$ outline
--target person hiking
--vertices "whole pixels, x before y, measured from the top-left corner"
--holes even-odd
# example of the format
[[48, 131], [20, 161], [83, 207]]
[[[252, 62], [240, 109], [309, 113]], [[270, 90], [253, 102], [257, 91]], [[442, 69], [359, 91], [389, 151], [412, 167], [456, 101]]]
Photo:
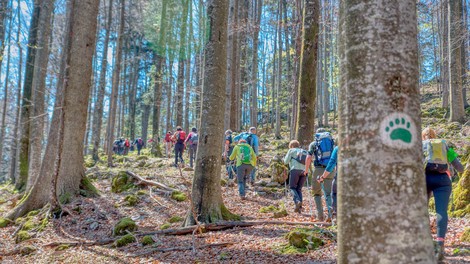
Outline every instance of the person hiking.
[[321, 182], [314, 180], [319, 178], [323, 173], [328, 163], [333, 150], [334, 142], [329, 132], [328, 132], [323, 128], [318, 128], [313, 142], [309, 145], [305, 168], [305, 174], [307, 175], [313, 159], [314, 165], [312, 183], [314, 198], [317, 213], [316, 217], [318, 221], [324, 221], [323, 209], [321, 196], [323, 191], [325, 198], [328, 211], [328, 216], [326, 221], [331, 221], [332, 211], [331, 190], [333, 178], [333, 175], [330, 175]]
[[225, 130], [225, 140], [223, 157], [226, 163], [226, 169], [228, 176], [229, 179], [233, 179], [234, 175], [235, 167], [233, 161], [232, 161], [228, 158], [232, 153], [234, 147], [233, 146], [232, 132], [231, 130], [227, 130], [226, 132]]
[[140, 155], [141, 149], [142, 149], [144, 145], [144, 140], [143, 142], [142, 138], [138, 137], [140, 138], [135, 139], [134, 144], [136, 146], [138, 153], [138, 155]]
[[289, 187], [293, 196], [295, 207], [294, 212], [301, 213], [302, 209], [302, 203], [303, 199], [302, 194], [302, 188], [306, 180], [306, 175], [304, 172], [305, 162], [308, 152], [300, 148], [300, 143], [296, 140], [292, 140], [289, 144], [289, 149], [284, 159], [284, 163], [289, 165], [290, 171], [289, 183]]
[[195, 160], [197, 151], [198, 141], [198, 137], [197, 130], [194, 126], [184, 142], [187, 147], [188, 147], [189, 151], [190, 166], [192, 169], [193, 165], [193, 161]]
[[[339, 149], [339, 146], [335, 146], [331, 155], [331, 157], [325, 170], [318, 180], [319, 182], [320, 183], [324, 181], [335, 169], [337, 164], [337, 157]], [[337, 208], [337, 171], [336, 169], [334, 176], [332, 184], [331, 192], [332, 202], [332, 217], [336, 216]]]
[[178, 165], [178, 158], [182, 164], [184, 165], [183, 153], [185, 148], [185, 146], [184, 142], [186, 137], [186, 133], [183, 131], [182, 127], [178, 126], [177, 129], [177, 130], [172, 137], [172, 141], [175, 142], [174, 153], [175, 151], [175, 162], [174, 166], [177, 167]]
[[[244, 139], [248, 145], [250, 145], [253, 149], [257, 157], [259, 156], [259, 140], [256, 134], [257, 132], [256, 127], [251, 127], [248, 132], [244, 132], [234, 137], [234, 142], [238, 142], [241, 140], [239, 139]], [[256, 167], [251, 171], [250, 178], [250, 184], [254, 184], [256, 171]]]
[[113, 143], [113, 150], [114, 154], [119, 154], [119, 145], [120, 139], [116, 139]]
[[452, 184], [449, 171], [449, 163], [461, 174], [464, 170], [463, 166], [460, 162], [455, 151], [451, 148], [449, 148], [445, 140], [437, 138], [436, 132], [431, 128], [427, 127], [422, 131], [423, 149], [425, 164], [424, 163], [425, 170], [428, 201], [432, 194], [435, 200], [435, 205], [437, 228], [437, 237], [436, 241], [437, 245], [436, 256], [438, 260], [442, 260], [444, 257], [444, 246], [448, 223], [448, 206], [450, 197], [452, 190]]
[[128, 139], [126, 138], [124, 142], [124, 150], [123, 154], [126, 155], [128, 155], [130, 147], [130, 143]]
[[164, 140], [165, 144], [165, 147], [166, 155], [168, 159], [171, 158], [171, 150], [173, 142], [172, 139], [172, 132], [170, 131], [168, 131], [165, 136]]
[[241, 200], [246, 200], [246, 195], [245, 191], [247, 178], [249, 177], [250, 173], [255, 166], [257, 161], [255, 151], [247, 143], [245, 139], [240, 139], [238, 143], [234, 148], [229, 158], [231, 160], [236, 160], [237, 173], [237, 177], [239, 193]]

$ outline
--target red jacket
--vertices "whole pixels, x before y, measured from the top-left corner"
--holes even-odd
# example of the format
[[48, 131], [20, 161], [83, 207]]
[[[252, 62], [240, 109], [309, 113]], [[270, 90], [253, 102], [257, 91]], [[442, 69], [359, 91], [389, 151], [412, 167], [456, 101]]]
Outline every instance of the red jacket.
[[167, 133], [164, 140], [166, 142], [171, 142], [172, 141], [171, 138], [172, 134], [168, 133]]

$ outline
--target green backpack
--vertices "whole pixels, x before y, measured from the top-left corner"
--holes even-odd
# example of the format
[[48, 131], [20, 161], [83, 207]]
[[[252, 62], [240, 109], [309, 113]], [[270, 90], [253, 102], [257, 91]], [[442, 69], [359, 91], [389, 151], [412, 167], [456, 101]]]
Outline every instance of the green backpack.
[[245, 144], [240, 144], [239, 147], [239, 153], [237, 158], [244, 164], [251, 164], [251, 148], [249, 145]]

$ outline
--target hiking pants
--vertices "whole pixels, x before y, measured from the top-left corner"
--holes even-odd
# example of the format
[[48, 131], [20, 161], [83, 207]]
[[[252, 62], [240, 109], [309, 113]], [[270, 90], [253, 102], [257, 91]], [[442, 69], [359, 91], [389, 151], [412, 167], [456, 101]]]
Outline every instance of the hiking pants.
[[331, 218], [332, 214], [332, 200], [331, 196], [332, 190], [333, 175], [335, 174], [330, 173], [328, 177], [324, 179], [322, 183], [318, 183], [316, 179], [324, 173], [326, 167], [320, 166], [314, 168], [313, 173], [312, 185], [315, 203], [317, 210], [317, 217], [319, 220], [323, 220], [323, 208], [321, 198], [322, 192], [323, 192], [325, 199], [327, 207], [328, 213], [328, 217]]
[[197, 144], [193, 144], [195, 145], [190, 145], [189, 148], [189, 155], [190, 163], [190, 167], [193, 167], [193, 161], [195, 160], [197, 151]]
[[172, 157], [171, 156], [171, 142], [165, 142], [165, 147], [167, 159], [168, 158]]
[[304, 201], [303, 200], [302, 193], [301, 191], [304, 184], [306, 180], [306, 176], [303, 174], [304, 170], [297, 170], [295, 169], [290, 171], [289, 184], [290, 189], [293, 195], [294, 204], [295, 203]]
[[250, 164], [241, 164], [241, 165], [237, 167], [237, 177], [239, 192], [239, 194], [241, 197], [245, 197], [246, 193], [245, 194], [246, 181], [250, 175], [251, 170], [252, 172], [253, 166]]
[[337, 174], [335, 174], [332, 184], [332, 190], [331, 194], [332, 198], [332, 213], [335, 214], [336, 214], [337, 210]]
[[431, 192], [434, 196], [435, 202], [436, 217], [437, 227], [437, 238], [444, 239], [447, 231], [448, 221], [448, 216], [447, 212], [448, 208], [449, 200], [452, 190], [452, 184], [450, 179], [447, 174], [432, 174], [426, 173], [426, 185], [427, 187], [428, 201], [431, 196]]
[[229, 179], [233, 179], [234, 178], [234, 174], [236, 174], [236, 168], [234, 162], [235, 161], [230, 161], [227, 157], [226, 166], [226, 171], [227, 169], [228, 177]]
[[180, 143], [176, 143], [175, 146], [174, 150], [175, 152], [175, 165], [178, 165], [178, 160], [179, 158], [180, 162], [184, 164], [183, 154], [184, 148], [184, 144]]

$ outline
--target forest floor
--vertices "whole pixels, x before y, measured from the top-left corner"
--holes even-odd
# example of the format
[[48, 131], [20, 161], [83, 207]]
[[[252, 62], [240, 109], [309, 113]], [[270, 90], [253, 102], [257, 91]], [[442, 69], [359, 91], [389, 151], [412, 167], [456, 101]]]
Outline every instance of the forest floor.
[[[189, 194], [192, 170], [181, 171], [171, 166], [173, 159], [155, 158], [144, 155], [139, 157], [132, 153], [127, 158], [118, 157], [117, 167], [109, 169], [102, 162], [87, 170], [87, 175], [99, 191], [99, 197], [92, 198], [80, 197], [74, 198], [63, 207], [69, 213], [57, 219], [50, 219], [40, 232], [34, 225], [29, 230], [24, 227], [28, 224], [19, 222], [0, 229], [0, 262], [5, 263], [336, 263], [336, 234], [337, 226], [317, 222], [323, 243], [319, 248], [302, 253], [294, 251], [286, 246], [289, 242], [285, 235], [295, 229], [295, 225], [276, 225], [268, 224], [249, 227], [237, 227], [220, 231], [214, 231], [198, 234], [177, 236], [153, 235], [154, 244], [145, 246], [141, 244], [142, 234], [165, 229], [175, 229], [181, 226], [189, 207], [189, 200], [177, 201], [169, 195], [159, 191], [156, 187], [129, 185], [130, 189], [119, 193], [112, 192], [112, 179], [122, 171], [130, 171], [149, 180], [156, 181]], [[315, 222], [312, 212], [313, 198], [303, 190], [306, 203], [303, 214], [295, 214], [291, 194], [286, 194], [284, 186], [275, 184], [271, 187], [249, 187], [248, 199], [243, 201], [239, 199], [237, 186], [222, 180], [222, 194], [224, 203], [231, 212], [240, 215], [245, 221], [258, 221]], [[453, 143], [460, 152], [470, 140], [470, 124], [458, 125], [442, 121], [446, 111], [436, 106], [434, 97], [424, 94], [423, 99], [423, 125], [432, 125], [442, 135]], [[470, 227], [470, 217], [465, 218], [450, 218], [448, 231], [445, 263], [470, 263], [470, 243], [459, 242], [465, 227]], [[275, 140], [267, 136], [261, 136], [262, 152], [259, 175], [265, 177], [272, 173], [269, 167], [272, 158], [277, 155], [284, 155], [286, 151], [286, 140]], [[136, 222], [138, 229], [134, 234], [137, 241], [122, 247], [115, 247], [113, 243], [104, 243], [108, 239], [115, 239], [112, 235], [113, 226], [124, 217], [129, 217]], [[0, 214], [5, 213], [15, 205], [18, 200], [18, 196], [9, 185], [2, 185], [0, 189]], [[274, 220], [272, 212], [261, 213], [260, 209], [268, 206], [285, 207], [288, 215]], [[103, 242], [102, 245], [73, 245], [74, 242]], [[20, 242], [18, 237], [24, 230], [31, 238]], [[129, 205], [128, 196], [136, 197], [136, 205]], [[40, 221], [39, 215], [27, 217], [34, 223]], [[222, 179], [226, 179], [224, 165], [221, 172]], [[224, 246], [216, 246], [217, 243], [231, 243]], [[435, 221], [435, 215], [431, 213], [431, 222]], [[431, 225], [431, 229], [435, 235], [435, 226]], [[2, 254], [10, 252], [15, 253], [8, 256]], [[262, 178], [269, 183], [269, 178]]]

